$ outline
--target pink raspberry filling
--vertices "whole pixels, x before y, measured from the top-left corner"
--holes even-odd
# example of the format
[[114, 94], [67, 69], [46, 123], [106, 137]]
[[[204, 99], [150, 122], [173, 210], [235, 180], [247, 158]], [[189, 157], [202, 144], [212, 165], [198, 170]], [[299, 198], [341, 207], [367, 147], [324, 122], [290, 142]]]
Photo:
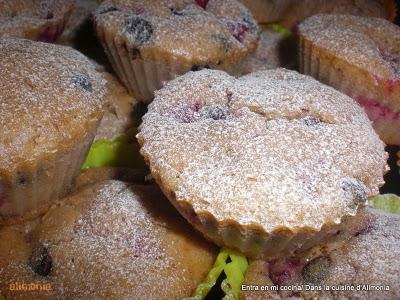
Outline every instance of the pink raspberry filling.
[[206, 9], [207, 3], [208, 5], [209, 0], [195, 0], [195, 1], [198, 5], [204, 9]]
[[294, 280], [300, 274], [302, 267], [300, 260], [296, 258], [285, 258], [281, 259], [276, 259], [270, 262], [269, 263], [269, 276], [274, 285], [278, 285], [279, 286], [288, 284]]
[[369, 99], [368, 97], [362, 96], [358, 96], [354, 98], [356, 99], [356, 101], [362, 106], [363, 106], [370, 120], [375, 121], [379, 119], [393, 120], [397, 120], [400, 119], [400, 112], [395, 112], [393, 111], [389, 108], [380, 104], [379, 102], [373, 99]]
[[234, 37], [240, 42], [242, 42], [245, 38], [249, 29], [249, 27], [245, 24], [246, 23], [229, 21], [226, 23], [229, 30]]

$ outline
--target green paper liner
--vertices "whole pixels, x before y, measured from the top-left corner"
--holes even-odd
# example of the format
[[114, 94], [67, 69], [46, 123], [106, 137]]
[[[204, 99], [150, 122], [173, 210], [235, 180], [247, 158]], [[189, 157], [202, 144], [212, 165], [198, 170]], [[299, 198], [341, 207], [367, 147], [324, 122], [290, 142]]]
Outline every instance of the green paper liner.
[[400, 197], [394, 194], [385, 194], [381, 195], [378, 195], [370, 198], [370, 201], [373, 207], [384, 211], [396, 214], [400, 214]]
[[[247, 258], [236, 251], [226, 249], [223, 247], [218, 255], [213, 267], [208, 274], [204, 282], [198, 286], [193, 296], [185, 300], [199, 300], [204, 299], [216, 283], [218, 278], [224, 270], [226, 277], [226, 279], [222, 282], [221, 287], [225, 294], [224, 300], [234, 299], [238, 299], [241, 285], [243, 281], [245, 271], [247, 270], [248, 264]], [[227, 261], [229, 257], [230, 262]]]
[[140, 147], [135, 138], [136, 130], [133, 128], [129, 134], [113, 138], [112, 140], [104, 140], [104, 139], [95, 141], [91, 146], [86, 159], [81, 168], [85, 169], [103, 167], [119, 167], [139, 169], [146, 169], [145, 163], [139, 153]]

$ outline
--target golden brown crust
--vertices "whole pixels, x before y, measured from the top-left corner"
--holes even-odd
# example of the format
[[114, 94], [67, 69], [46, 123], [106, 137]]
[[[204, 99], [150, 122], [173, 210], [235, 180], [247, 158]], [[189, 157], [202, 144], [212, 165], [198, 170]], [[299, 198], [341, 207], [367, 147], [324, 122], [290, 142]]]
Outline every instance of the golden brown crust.
[[374, 123], [374, 128], [386, 144], [400, 144], [400, 137], [398, 131], [400, 104], [400, 67], [399, 63], [400, 51], [400, 29], [395, 25], [385, 20], [376, 18], [366, 18], [351, 16], [318, 15], [310, 18], [299, 26], [300, 70], [304, 73], [310, 75], [352, 97], [365, 107], [367, 114]]
[[355, 214], [360, 204], [359, 200], [376, 193], [383, 182], [382, 176], [387, 171], [386, 160], [383, 144], [372, 129], [365, 113], [352, 99], [310, 78], [288, 70], [280, 69], [250, 74], [236, 79], [220, 71], [206, 70], [189, 73], [169, 83], [159, 91], [144, 117], [137, 138], [142, 147], [141, 152], [149, 166], [153, 177], [173, 204], [185, 218], [208, 238], [220, 245], [236, 248], [251, 256], [280, 256], [307, 247], [322, 240], [337, 228], [344, 216]]
[[155, 186], [140, 186], [114, 181], [106, 181], [86, 188], [65, 199], [47, 213], [33, 235], [36, 247], [45, 246], [52, 260], [53, 264], [48, 278], [54, 287], [54, 293], [60, 298], [122, 298], [126, 297], [160, 299], [180, 299], [190, 296], [196, 287], [205, 277], [215, 258], [216, 249], [205, 241], [193, 231], [162, 196]]
[[103, 76], [90, 61], [78, 52], [70, 48], [22, 39], [0, 38], [0, 63], [2, 74], [0, 85], [2, 92], [0, 96], [0, 128], [1, 134], [0, 141], [0, 223], [18, 220], [26, 214], [28, 217], [40, 214], [53, 200], [67, 192], [73, 179], [78, 173], [102, 116], [105, 91], [105, 81]]
[[0, 36], [7, 37], [16, 37], [51, 42], [55, 41], [62, 32], [72, 10], [74, 5], [74, 0], [54, 0], [38, 1], [16, 0], [15, 1], [1, 0], [0, 3]]

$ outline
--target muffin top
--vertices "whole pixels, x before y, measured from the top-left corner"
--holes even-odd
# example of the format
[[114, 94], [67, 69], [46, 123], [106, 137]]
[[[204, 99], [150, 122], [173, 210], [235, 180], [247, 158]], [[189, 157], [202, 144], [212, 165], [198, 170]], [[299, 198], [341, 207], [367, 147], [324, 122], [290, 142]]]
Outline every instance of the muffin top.
[[367, 209], [359, 218], [369, 220], [360, 231], [356, 232], [353, 238], [337, 250], [314, 257], [295, 257], [278, 260], [269, 261], [256, 260], [251, 263], [247, 271], [244, 282], [245, 285], [291, 285], [295, 286], [306, 285], [318, 285], [334, 287], [345, 286], [372, 285], [389, 287], [389, 291], [358, 290], [350, 291], [346, 290], [338, 291], [324, 291], [276, 292], [248, 291], [243, 293], [243, 298], [247, 300], [254, 299], [286, 299], [297, 296], [301, 299], [394, 299], [400, 298], [400, 289], [398, 283], [400, 268], [398, 242], [400, 238], [400, 233], [398, 229], [400, 225], [400, 216], [385, 213], [372, 209]]
[[208, 1], [180, 0], [167, 1], [163, 0], [153, 0], [144, 2], [137, 0], [105, 0], [95, 12], [95, 22], [106, 31], [128, 42], [129, 45], [135, 49], [135, 55], [140, 55], [144, 58], [150, 58], [155, 55], [160, 59], [167, 58], [179, 59], [187, 63], [203, 65], [209, 63], [218, 64], [228, 59], [232, 61], [242, 57], [256, 47], [258, 36], [258, 27], [250, 12], [237, 0], [212, 0]]
[[233, 222], [239, 225], [267, 232], [287, 228], [295, 232], [302, 228], [318, 230], [326, 223], [339, 223], [344, 215], [354, 215], [359, 205], [365, 203], [367, 196], [378, 193], [379, 186], [383, 184], [383, 174], [387, 169], [383, 142], [379, 140], [362, 108], [352, 99], [310, 77], [283, 68], [250, 74], [236, 79], [221, 71], [207, 70], [189, 73], [172, 81], [156, 93], [155, 100], [149, 106], [137, 137], [142, 146], [141, 153], [149, 164], [153, 176], [171, 199], [183, 207], [190, 206], [199, 217], [216, 220], [222, 225]]
[[349, 15], [368, 17], [384, 18], [394, 22], [396, 15], [396, 0], [370, 0], [366, 1], [350, 0], [338, 0], [334, 1], [328, 0], [302, 0], [300, 1], [294, 1], [287, 10], [280, 21], [281, 24], [288, 28], [293, 29], [301, 22], [308, 17], [318, 14], [326, 14]]
[[400, 27], [384, 19], [378, 18], [372, 18], [344, 15], [317, 15], [309, 18], [299, 25], [299, 32], [301, 36], [310, 41], [316, 46], [355, 66], [372, 74], [376, 80], [382, 79], [389, 80], [400, 81]]
[[21, 39], [7, 38], [0, 38], [0, 67], [2, 74], [0, 81], [0, 133], [0, 173], [4, 174], [11, 173], [20, 165], [33, 165], [37, 159], [55, 155], [64, 149], [68, 149], [86, 136], [88, 131], [96, 127], [103, 114], [102, 110], [103, 100], [105, 93], [105, 80], [102, 75], [89, 60], [77, 51], [67, 47]]
[[[156, 186], [142, 186], [109, 180], [85, 188], [79, 192], [66, 198], [63, 203], [53, 207], [44, 217], [33, 233], [34, 249], [30, 261], [30, 265], [35, 273], [47, 278], [52, 284], [55, 294], [59, 297], [67, 299], [147, 299], [180, 299], [190, 296], [198, 284], [204, 279], [212, 265], [216, 255], [216, 248], [197, 235], [163, 196]], [[44, 261], [51, 262], [45, 265]]]
[[7, 0], [0, 0], [0, 36], [16, 37], [25, 38], [31, 33], [38, 28], [44, 27], [50, 24], [62, 21], [72, 10], [74, 1], [72, 0], [15, 0], [11, 1]]

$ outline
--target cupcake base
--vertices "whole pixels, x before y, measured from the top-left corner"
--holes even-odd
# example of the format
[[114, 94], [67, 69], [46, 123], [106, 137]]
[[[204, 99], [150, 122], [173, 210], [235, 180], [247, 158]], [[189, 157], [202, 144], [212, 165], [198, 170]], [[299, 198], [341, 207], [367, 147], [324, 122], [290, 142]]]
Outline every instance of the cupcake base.
[[79, 174], [80, 167], [84, 160], [90, 145], [94, 137], [94, 132], [88, 135], [71, 151], [65, 151], [54, 154], [54, 157], [41, 160], [34, 166], [21, 166], [11, 177], [4, 177], [0, 183], [0, 225], [7, 225], [21, 223], [34, 218], [46, 212], [51, 205], [59, 198], [65, 195], [69, 190], [72, 185], [74, 180]]
[[[305, 74], [309, 75], [326, 84], [331, 86], [355, 99], [365, 110], [371, 121], [373, 121], [373, 126], [380, 137], [386, 144], [400, 145], [400, 106], [400, 81], [396, 82], [380, 79], [366, 71], [350, 64], [343, 60], [332, 55], [323, 49], [316, 46], [313, 43], [300, 35], [299, 44], [299, 55], [300, 71]], [[375, 106], [372, 110], [370, 106]]]

